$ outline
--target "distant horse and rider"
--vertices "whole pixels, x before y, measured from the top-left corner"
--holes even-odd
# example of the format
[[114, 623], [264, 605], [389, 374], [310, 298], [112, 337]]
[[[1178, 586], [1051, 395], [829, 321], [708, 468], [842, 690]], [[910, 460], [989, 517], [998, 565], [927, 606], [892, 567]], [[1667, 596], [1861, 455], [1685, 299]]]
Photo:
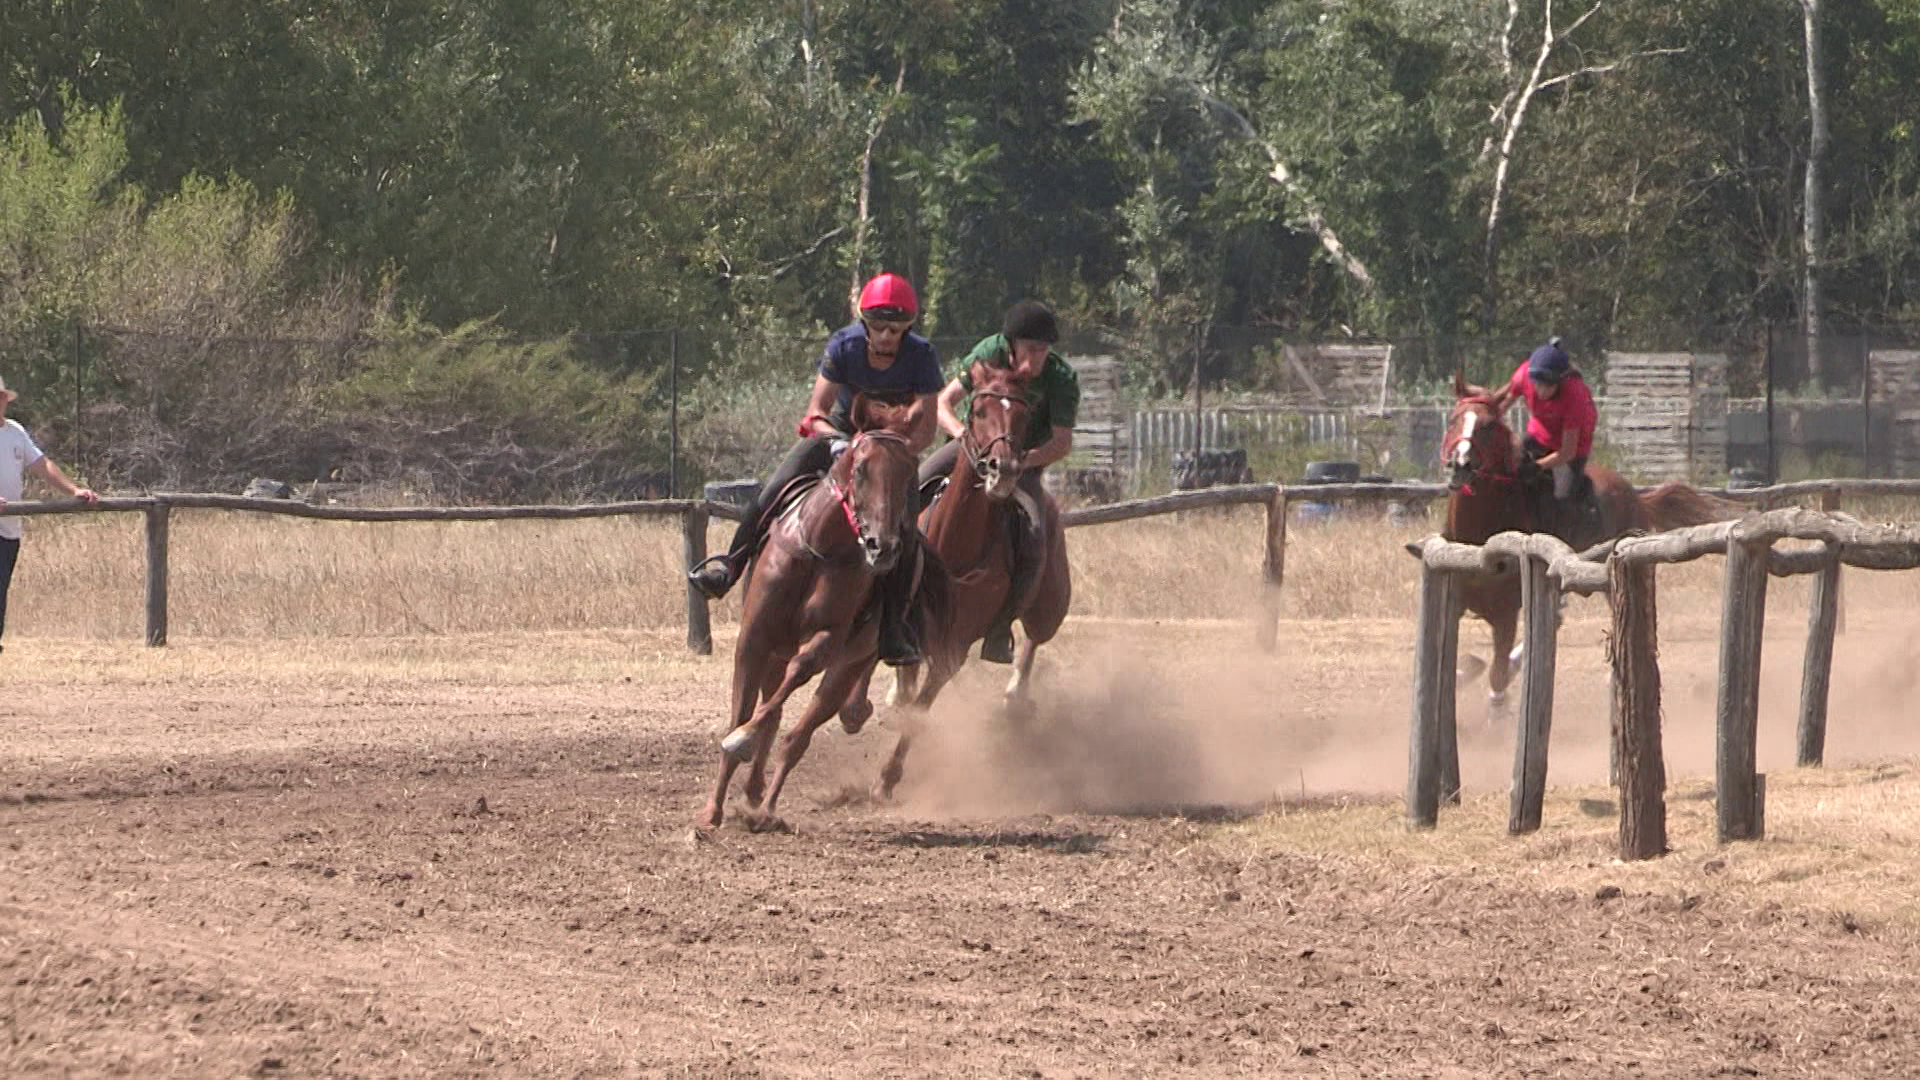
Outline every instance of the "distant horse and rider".
[[[1642, 492], [1613, 470], [1587, 462], [1598, 418], [1590, 390], [1556, 338], [1534, 351], [1504, 387], [1494, 390], [1469, 384], [1456, 373], [1455, 400], [1442, 448], [1450, 492], [1443, 536], [1450, 541], [1479, 545], [1501, 531], [1548, 532], [1578, 551], [1634, 532], [1654, 532], [1728, 519], [1741, 509], [1680, 482], [1668, 482]], [[1495, 708], [1501, 707], [1511, 678], [1521, 594], [1517, 576], [1463, 582], [1462, 606], [1487, 623], [1492, 633], [1493, 653], [1487, 679]], [[1525, 400], [1530, 417], [1524, 434], [1509, 430], [1503, 416], [1512, 404]]]

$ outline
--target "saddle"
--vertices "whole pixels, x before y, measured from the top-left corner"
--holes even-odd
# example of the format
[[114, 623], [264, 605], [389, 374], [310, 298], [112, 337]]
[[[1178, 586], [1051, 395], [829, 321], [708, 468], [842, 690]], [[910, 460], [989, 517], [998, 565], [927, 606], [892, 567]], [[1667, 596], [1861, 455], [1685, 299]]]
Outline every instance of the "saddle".
[[1604, 538], [1605, 528], [1602, 511], [1592, 479], [1583, 471], [1576, 477], [1574, 490], [1566, 501], [1559, 500], [1554, 496], [1551, 470], [1533, 470], [1533, 479], [1529, 487], [1536, 530], [1554, 535], [1576, 549], [1581, 549]]

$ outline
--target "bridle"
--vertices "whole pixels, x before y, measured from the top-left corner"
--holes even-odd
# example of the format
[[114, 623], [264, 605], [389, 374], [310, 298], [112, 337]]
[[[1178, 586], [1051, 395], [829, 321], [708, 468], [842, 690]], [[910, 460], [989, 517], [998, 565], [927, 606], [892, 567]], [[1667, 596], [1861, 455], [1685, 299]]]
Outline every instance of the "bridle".
[[[1016, 463], [1023, 468], [1026, 452], [1015, 441], [1012, 433], [1002, 433], [982, 445], [973, 440], [971, 421], [963, 430], [959, 442], [971, 468], [977, 478], [985, 475], [987, 456], [997, 446], [1003, 442], [1012, 450]], [[1023, 396], [998, 391], [980, 390], [973, 393], [969, 400], [970, 415], [978, 415], [977, 406], [981, 399], [997, 400], [1010, 409], [1015, 403], [1024, 408], [1029, 404]]]
[[[1513, 485], [1519, 481], [1513, 464], [1511, 441], [1506, 439], [1495, 440], [1499, 449], [1486, 455], [1487, 460], [1477, 453], [1475, 435], [1480, 422], [1479, 414], [1470, 407], [1489, 404], [1484, 399], [1466, 398], [1456, 408], [1464, 410], [1465, 420], [1461, 434], [1446, 446], [1445, 462], [1456, 478], [1448, 485], [1466, 494], [1472, 494], [1472, 485], [1477, 482], [1499, 485]], [[1502, 427], [1497, 416], [1487, 421], [1487, 426], [1498, 429]], [[1464, 471], [1469, 478], [1463, 483], [1456, 479]]]
[[[852, 498], [851, 484], [843, 488], [829, 472], [827, 483], [857, 540], [865, 540], [870, 534]], [[857, 433], [845, 453], [849, 458], [864, 440], [870, 440], [895, 443], [910, 453], [910, 442], [904, 435], [888, 430], [870, 430]]]

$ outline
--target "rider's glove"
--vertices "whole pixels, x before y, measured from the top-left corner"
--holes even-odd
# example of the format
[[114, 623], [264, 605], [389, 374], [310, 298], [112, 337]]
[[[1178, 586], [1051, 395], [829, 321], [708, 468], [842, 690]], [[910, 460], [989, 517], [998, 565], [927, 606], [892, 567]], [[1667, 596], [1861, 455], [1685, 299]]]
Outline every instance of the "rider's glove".
[[828, 442], [831, 457], [836, 460], [850, 447], [850, 440], [842, 436], [832, 436]]

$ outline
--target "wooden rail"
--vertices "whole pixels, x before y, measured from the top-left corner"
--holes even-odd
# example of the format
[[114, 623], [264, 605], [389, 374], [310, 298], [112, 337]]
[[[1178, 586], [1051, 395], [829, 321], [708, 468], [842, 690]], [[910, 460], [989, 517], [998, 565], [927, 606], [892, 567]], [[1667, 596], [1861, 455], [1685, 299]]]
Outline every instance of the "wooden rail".
[[[171, 513], [175, 508], [254, 512], [319, 520], [366, 522], [560, 520], [626, 516], [679, 516], [683, 527], [683, 555], [690, 563], [706, 556], [706, 526], [715, 518], [738, 521], [743, 511], [730, 504], [682, 499], [559, 505], [437, 507], [352, 507], [220, 494], [164, 492], [141, 496], [103, 498], [93, 505], [67, 499], [10, 503], [3, 512], [10, 516], [139, 511], [147, 520], [147, 642], [157, 647], [167, 641], [167, 562]], [[1284, 582], [1288, 508], [1299, 502], [1406, 503], [1420, 505], [1448, 495], [1446, 485], [1369, 483], [1304, 485], [1263, 483], [1204, 489], [1067, 511], [1062, 516], [1065, 527], [1077, 528], [1233, 505], [1261, 505], [1264, 509], [1261, 599], [1256, 639], [1265, 649], [1277, 648], [1281, 590]], [[1820, 480], [1759, 489], [1715, 492], [1728, 498], [1770, 504], [1792, 498], [1819, 496], [1824, 508], [1837, 510], [1842, 494], [1920, 495], [1920, 480]], [[1826, 572], [1834, 580], [1821, 601], [1833, 603], [1835, 626], [1844, 626], [1844, 608], [1839, 604], [1838, 563], [1886, 570], [1901, 561], [1876, 550], [1847, 546], [1839, 559], [1824, 561], [1821, 552], [1769, 552], [1769, 572]], [[1604, 556], [1543, 550], [1549, 580], [1564, 590], [1589, 593], [1607, 590]], [[712, 652], [710, 603], [689, 586], [687, 597], [688, 645], [697, 654]], [[1510, 573], [1542, 537], [1496, 540], [1501, 563]], [[1455, 560], [1485, 569], [1484, 555], [1458, 554]], [[1723, 550], [1725, 538], [1708, 540]]]
[[[1551, 537], [1506, 532], [1481, 545], [1452, 544], [1436, 536], [1409, 546], [1427, 576], [1507, 574], [1521, 566], [1526, 643], [1509, 831], [1523, 833], [1539, 826], [1551, 716], [1557, 591], [1606, 593], [1614, 611], [1609, 653], [1613, 674], [1615, 780], [1621, 792], [1620, 850], [1623, 859], [1647, 858], [1665, 852], [1664, 761], [1660, 738], [1655, 567], [1718, 554], [1727, 555], [1716, 715], [1717, 831], [1722, 842], [1762, 838], [1765, 827], [1765, 777], [1755, 769], [1761, 652], [1768, 576], [1816, 575], [1808, 626], [1798, 733], [1798, 764], [1813, 767], [1823, 762], [1833, 646], [1838, 624], [1840, 566], [1889, 571], [1920, 567], [1920, 525], [1870, 525], [1833, 511], [1796, 508], [1752, 513], [1737, 520], [1618, 540], [1578, 554]], [[1431, 827], [1438, 813], [1432, 785], [1424, 780], [1453, 749], [1435, 740], [1442, 706], [1431, 694], [1435, 675], [1422, 664], [1454, 661], [1430, 656], [1426, 643], [1439, 638], [1430, 620], [1459, 616], [1430, 606], [1422, 593], [1407, 821], [1417, 827]], [[1846, 490], [1920, 492], [1920, 483], [1849, 481]], [[1821, 484], [1790, 485], [1796, 495], [1820, 495], [1823, 508], [1838, 505], [1837, 493]], [[1782, 552], [1772, 546], [1783, 539], [1817, 543], [1816, 548]]]

